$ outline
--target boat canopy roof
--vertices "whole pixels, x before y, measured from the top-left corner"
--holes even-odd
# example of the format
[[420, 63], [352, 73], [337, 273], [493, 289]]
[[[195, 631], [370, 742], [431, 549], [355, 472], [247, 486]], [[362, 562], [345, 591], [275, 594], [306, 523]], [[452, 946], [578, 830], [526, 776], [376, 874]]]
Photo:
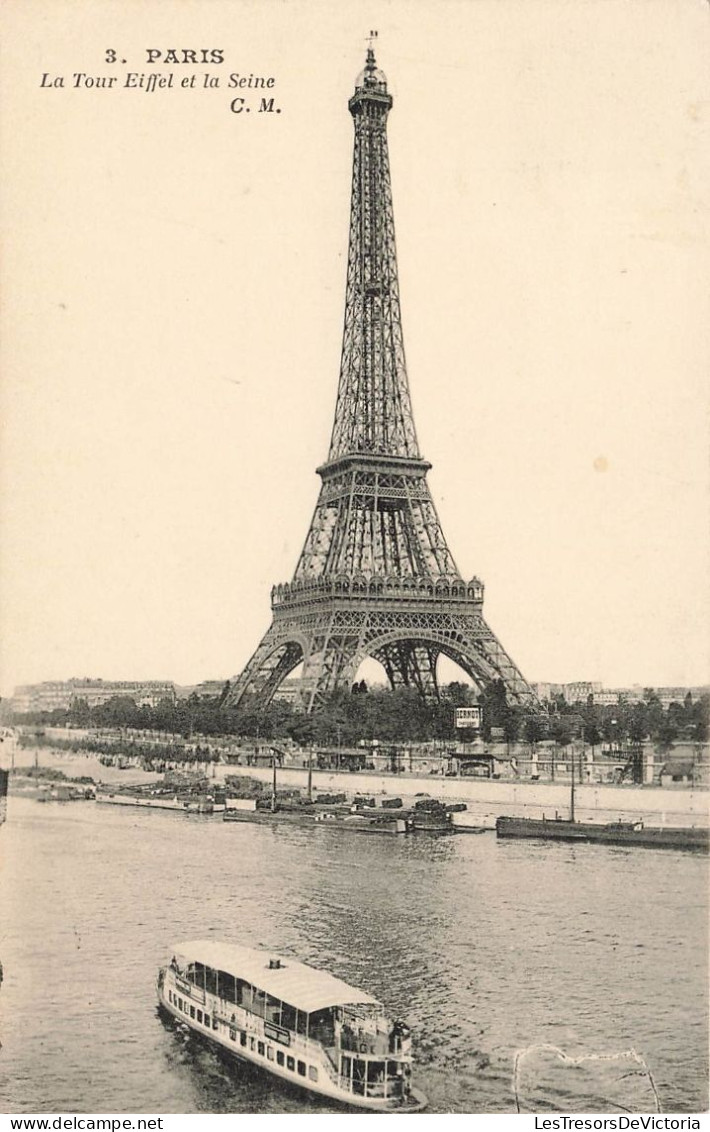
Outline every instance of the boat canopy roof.
[[283, 957], [271, 952], [210, 940], [197, 940], [175, 943], [171, 952], [180, 967], [196, 962], [217, 970], [221, 970], [242, 979], [273, 997], [306, 1013], [311, 1013], [335, 1005], [382, 1005], [374, 997], [323, 971], [318, 970], [288, 957]]

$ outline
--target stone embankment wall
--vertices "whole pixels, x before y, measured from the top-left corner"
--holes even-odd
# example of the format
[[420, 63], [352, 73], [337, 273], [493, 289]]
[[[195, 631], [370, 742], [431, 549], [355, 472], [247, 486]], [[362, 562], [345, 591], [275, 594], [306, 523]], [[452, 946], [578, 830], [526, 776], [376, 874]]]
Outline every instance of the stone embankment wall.
[[[494, 827], [497, 816], [554, 817], [556, 813], [565, 818], [569, 815], [570, 785], [515, 783], [477, 779], [401, 776], [325, 771], [313, 769], [313, 792], [357, 794], [376, 796], [402, 797], [404, 804], [413, 803], [422, 792], [445, 801], [467, 803], [467, 811], [454, 816], [458, 825]], [[670, 825], [685, 826], [710, 824], [710, 793], [702, 790], [624, 786], [582, 785], [575, 788], [576, 819], [602, 822], [643, 819], [649, 825]], [[228, 774], [244, 774], [270, 785], [273, 773], [267, 768], [218, 767], [218, 777]], [[284, 768], [277, 771], [279, 787], [306, 787], [307, 770]]]

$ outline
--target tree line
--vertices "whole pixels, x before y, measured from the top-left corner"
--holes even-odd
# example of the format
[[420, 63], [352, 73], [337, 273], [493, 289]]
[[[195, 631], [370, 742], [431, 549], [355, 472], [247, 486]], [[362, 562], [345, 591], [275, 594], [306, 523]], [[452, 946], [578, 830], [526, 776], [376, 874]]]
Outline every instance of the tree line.
[[568, 705], [562, 698], [533, 709], [509, 704], [502, 681], [494, 682], [481, 694], [466, 684], [454, 682], [441, 688], [438, 700], [423, 700], [414, 688], [368, 687], [363, 681], [331, 693], [308, 715], [287, 701], [276, 699], [264, 708], [253, 697], [245, 696], [237, 708], [226, 704], [224, 695], [212, 698], [164, 699], [154, 706], [137, 705], [131, 697], [116, 696], [95, 707], [80, 699], [66, 709], [15, 717], [15, 722], [78, 727], [144, 730], [184, 736], [235, 736], [267, 740], [290, 739], [301, 745], [353, 747], [363, 741], [408, 743], [434, 740], [451, 741], [474, 738], [473, 732], [455, 727], [455, 708], [481, 706], [483, 740], [502, 739], [509, 743], [553, 740], [562, 747], [577, 738], [589, 746], [651, 740], [666, 750], [677, 740], [707, 742], [710, 695], [693, 699], [689, 692], [683, 701], [664, 707], [650, 688], [641, 702], [602, 706], [591, 702]]

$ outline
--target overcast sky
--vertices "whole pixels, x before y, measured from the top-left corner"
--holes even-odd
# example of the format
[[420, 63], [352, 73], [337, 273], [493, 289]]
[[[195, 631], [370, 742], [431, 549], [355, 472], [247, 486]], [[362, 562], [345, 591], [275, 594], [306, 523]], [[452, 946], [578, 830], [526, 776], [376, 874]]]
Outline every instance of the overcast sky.
[[[343, 315], [353, 131], [347, 107], [371, 27], [378, 28], [377, 56], [394, 98], [389, 134], [406, 351], [417, 431], [445, 533], [462, 574], [485, 580], [487, 621], [529, 680], [598, 679], [610, 686], [704, 683], [708, 678], [708, 242], [708, 6], [700, 0], [406, 0], [329, 3], [10, 0], [4, 7], [3, 112], [4, 227], [2, 341], [2, 693], [21, 683], [88, 675], [110, 679], [166, 678], [184, 684], [238, 673], [270, 622], [269, 587], [291, 577], [312, 515], [334, 411]], [[276, 113], [231, 113], [230, 73], [273, 76]], [[148, 49], [223, 50], [222, 65], [145, 65]], [[126, 73], [174, 75], [172, 90], [124, 89]], [[113, 89], [73, 89], [77, 73], [118, 77]], [[65, 77], [65, 88], [39, 86], [43, 74]], [[219, 89], [203, 89], [204, 73], [220, 77]], [[127, 64], [103, 62], [109, 47]]]

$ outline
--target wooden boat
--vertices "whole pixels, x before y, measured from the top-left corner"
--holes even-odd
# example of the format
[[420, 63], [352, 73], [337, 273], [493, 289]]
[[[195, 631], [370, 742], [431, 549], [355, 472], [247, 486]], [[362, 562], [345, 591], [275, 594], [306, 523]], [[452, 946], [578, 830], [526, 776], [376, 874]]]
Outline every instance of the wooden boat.
[[323, 1097], [361, 1109], [382, 1112], [416, 1112], [426, 1107], [426, 1098], [411, 1087], [412, 1046], [410, 1030], [403, 1023], [389, 1020], [378, 1000], [327, 973], [294, 960], [265, 951], [209, 940], [176, 943], [170, 950], [170, 960], [159, 970], [157, 988], [160, 1008], [237, 1059], [247, 1061], [281, 1079]]

